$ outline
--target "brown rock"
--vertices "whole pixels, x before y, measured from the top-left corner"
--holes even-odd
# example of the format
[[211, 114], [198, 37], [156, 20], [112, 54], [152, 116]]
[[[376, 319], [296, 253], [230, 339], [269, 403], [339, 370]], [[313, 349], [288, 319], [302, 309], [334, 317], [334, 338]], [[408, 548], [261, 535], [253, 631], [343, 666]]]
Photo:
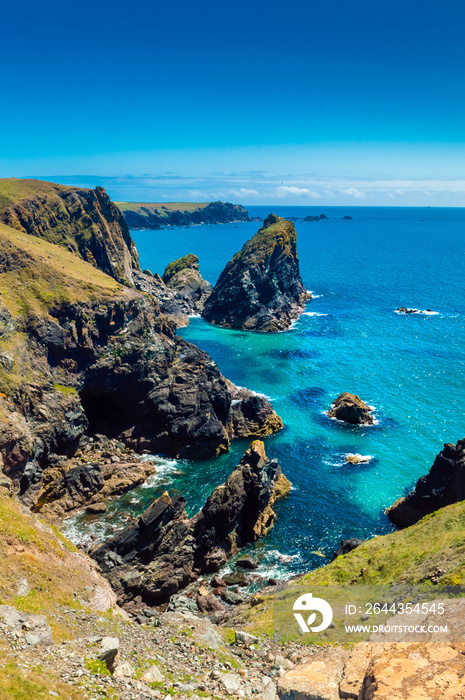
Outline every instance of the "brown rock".
[[463, 700], [465, 696], [464, 678], [465, 674], [465, 644], [431, 643], [419, 642], [421, 643], [372, 644], [373, 656], [364, 680], [359, 700]]
[[344, 650], [326, 649], [312, 656], [309, 660], [283, 675], [278, 682], [278, 695], [281, 700], [339, 700], [339, 685], [342, 679], [344, 665], [348, 655]]
[[367, 670], [371, 655], [372, 649], [372, 645], [367, 642], [361, 642], [354, 647], [350, 652], [350, 656], [345, 665], [344, 670], [343, 677], [340, 683], [339, 690], [340, 699], [358, 700]]
[[204, 613], [224, 612], [225, 608], [221, 602], [213, 595], [197, 595], [196, 600], [197, 605], [200, 611]]
[[373, 424], [372, 409], [361, 400], [359, 396], [346, 392], [344, 392], [337, 397], [328, 413], [328, 416], [352, 424]]

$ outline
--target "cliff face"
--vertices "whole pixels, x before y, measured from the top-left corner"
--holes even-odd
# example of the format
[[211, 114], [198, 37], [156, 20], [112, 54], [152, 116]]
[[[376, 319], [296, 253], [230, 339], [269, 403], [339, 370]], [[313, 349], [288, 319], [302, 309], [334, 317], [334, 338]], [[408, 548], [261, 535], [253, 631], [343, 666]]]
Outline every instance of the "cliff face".
[[[119, 285], [112, 279], [63, 249], [0, 224], [0, 284], [7, 290], [0, 305], [0, 448], [4, 473], [15, 481], [28, 505], [36, 506], [38, 495], [48, 478], [47, 471], [74, 454], [84, 433], [101, 433], [118, 439], [131, 448], [191, 457], [213, 456], [229, 450], [230, 439], [235, 435], [231, 414], [231, 394], [226, 381], [209, 355], [175, 335], [175, 325], [165, 317], [153, 297]], [[250, 424], [250, 438], [265, 429], [268, 434], [275, 431], [278, 419], [269, 402], [262, 398], [257, 424]]]
[[225, 483], [215, 489], [200, 512], [190, 519], [186, 515], [184, 498], [177, 496], [171, 499], [167, 493], [153, 503], [142, 515], [136, 524], [128, 527], [92, 554], [117, 593], [120, 603], [124, 604], [139, 596], [149, 604], [161, 602], [196, 579], [200, 574], [217, 571], [240, 547], [261, 537], [272, 527], [275, 517], [272, 507], [283, 481], [290, 487], [277, 462], [267, 459], [262, 441], [255, 441]]
[[204, 307], [203, 316], [209, 322], [223, 327], [272, 332], [287, 329], [295, 318], [304, 311], [306, 301], [311, 297], [304, 287], [300, 274], [296, 243], [296, 233], [293, 223], [271, 214], [265, 221], [263, 226], [227, 264]]
[[398, 527], [402, 528], [411, 526], [425, 516], [445, 506], [465, 500], [465, 438], [454, 444], [445, 444], [443, 449], [437, 456], [428, 474], [420, 478], [415, 487], [406, 497], [398, 499], [386, 512], [390, 520]]
[[13, 228], [62, 246], [111, 276], [116, 280], [124, 284], [133, 285], [133, 270], [140, 270], [137, 251], [130, 235], [128, 227], [120, 211], [110, 199], [103, 188], [98, 187], [94, 190], [72, 187], [67, 187], [39, 181], [17, 180], [0, 180], [0, 221]]
[[168, 226], [186, 226], [198, 224], [211, 224], [250, 221], [248, 212], [243, 206], [219, 201], [210, 203], [198, 204], [165, 203], [167, 204], [120, 202], [116, 203], [123, 213], [128, 226], [133, 229], [159, 229]]

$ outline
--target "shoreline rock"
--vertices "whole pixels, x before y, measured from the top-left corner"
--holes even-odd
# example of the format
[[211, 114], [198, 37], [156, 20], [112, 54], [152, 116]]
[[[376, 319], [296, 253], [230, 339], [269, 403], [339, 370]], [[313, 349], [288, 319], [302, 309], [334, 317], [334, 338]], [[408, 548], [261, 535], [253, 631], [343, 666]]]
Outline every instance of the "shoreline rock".
[[386, 512], [391, 522], [399, 528], [404, 528], [414, 524], [424, 517], [424, 516], [448, 505], [465, 500], [465, 438], [454, 444], [445, 444], [443, 449], [437, 456], [429, 472], [418, 480], [414, 488], [408, 495], [397, 500]]
[[271, 213], [265, 220], [262, 227], [243, 247], [225, 267], [203, 309], [203, 317], [212, 324], [228, 328], [266, 332], [274, 332], [287, 330], [293, 321], [304, 311], [306, 303], [311, 296], [305, 289], [300, 275], [296, 241], [296, 233], [293, 223]]
[[277, 495], [277, 485], [282, 474], [278, 462], [267, 458], [263, 443], [257, 440], [252, 443], [237, 467], [223, 484], [214, 489], [201, 510], [189, 520], [186, 514], [184, 497], [178, 496], [170, 497], [166, 492], [144, 512], [135, 525], [131, 525], [107, 542], [91, 552], [115, 591], [122, 606], [131, 606], [132, 601], [141, 600], [148, 604], [160, 604], [204, 574], [218, 572], [222, 565], [243, 546], [264, 536], [273, 525], [275, 517], [272, 507]]

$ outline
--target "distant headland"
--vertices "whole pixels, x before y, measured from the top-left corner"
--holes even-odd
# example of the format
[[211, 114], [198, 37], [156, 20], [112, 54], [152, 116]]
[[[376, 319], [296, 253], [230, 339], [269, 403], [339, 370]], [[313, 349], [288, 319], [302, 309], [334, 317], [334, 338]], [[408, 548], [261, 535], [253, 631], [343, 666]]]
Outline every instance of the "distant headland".
[[116, 202], [116, 204], [122, 212], [129, 228], [136, 229], [159, 229], [169, 226], [187, 226], [191, 225], [242, 222], [257, 220], [249, 217], [249, 213], [242, 205], [225, 202], [217, 201], [202, 203], [150, 203]]

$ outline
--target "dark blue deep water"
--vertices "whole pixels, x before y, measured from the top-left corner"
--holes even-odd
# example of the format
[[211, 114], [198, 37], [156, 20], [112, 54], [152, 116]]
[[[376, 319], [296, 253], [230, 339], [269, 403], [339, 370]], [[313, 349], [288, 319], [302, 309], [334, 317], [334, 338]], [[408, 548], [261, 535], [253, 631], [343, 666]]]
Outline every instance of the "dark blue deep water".
[[[465, 209], [276, 207], [272, 211], [287, 218], [325, 213], [330, 220], [318, 222], [296, 221], [301, 272], [305, 286], [315, 294], [306, 311], [289, 332], [270, 335], [216, 329], [200, 319], [191, 319], [190, 326], [178, 332], [210, 353], [224, 375], [236, 383], [267, 395], [286, 425], [283, 432], [266, 440], [267, 455], [278, 458], [293, 487], [290, 497], [276, 505], [278, 517], [273, 531], [253, 549], [262, 558], [262, 572], [289, 574], [319, 566], [331, 555], [340, 540], [350, 536], [367, 537], [392, 531], [383, 510], [406, 491], [427, 471], [444, 442], [454, 442], [465, 436], [464, 414], [465, 384]], [[168, 262], [190, 252], [199, 255], [202, 276], [214, 283], [227, 261], [259, 229], [260, 223], [244, 223], [149, 231], [133, 231], [142, 267], [161, 273]], [[205, 462], [166, 460], [151, 488], [141, 489], [113, 506], [115, 520], [125, 506], [136, 511], [166, 488], [182, 490], [193, 513], [213, 488], [227, 477], [248, 445], [244, 442], [234, 442], [231, 454]], [[327, 418], [324, 412], [341, 391], [355, 392], [376, 409], [377, 424], [371, 427], [347, 427]], [[401, 305], [437, 311], [436, 315], [397, 315], [394, 310]], [[350, 465], [344, 460], [347, 452], [372, 456], [369, 464]], [[250, 215], [265, 217], [271, 207], [249, 207]]]

